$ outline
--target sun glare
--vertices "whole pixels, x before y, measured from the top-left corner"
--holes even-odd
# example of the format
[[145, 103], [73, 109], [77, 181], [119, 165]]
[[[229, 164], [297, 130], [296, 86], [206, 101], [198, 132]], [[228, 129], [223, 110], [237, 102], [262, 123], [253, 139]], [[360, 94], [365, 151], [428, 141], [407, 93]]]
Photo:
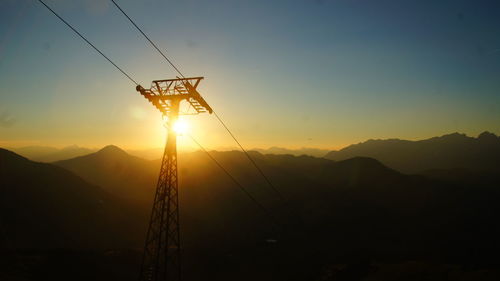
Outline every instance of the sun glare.
[[188, 123], [186, 120], [179, 119], [174, 123], [173, 128], [174, 132], [178, 135], [183, 135], [187, 133], [189, 128], [189, 124]]

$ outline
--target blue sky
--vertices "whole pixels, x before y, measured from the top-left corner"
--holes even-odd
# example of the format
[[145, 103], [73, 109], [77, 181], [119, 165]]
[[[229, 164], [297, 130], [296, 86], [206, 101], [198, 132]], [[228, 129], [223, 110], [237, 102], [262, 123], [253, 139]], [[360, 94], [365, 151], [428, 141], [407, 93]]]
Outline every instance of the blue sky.
[[[201, 92], [247, 147], [267, 147], [272, 146], [337, 148], [371, 138], [394, 138], [419, 139], [457, 131], [475, 135], [487, 129], [500, 135], [500, 2], [494, 1], [317, 0], [269, 1], [116, 0], [173, 60], [185, 75], [206, 76], [200, 87]], [[127, 148], [161, 147], [165, 139], [160, 115], [136, 92], [132, 84], [35, 0], [2, 0], [0, 4], [0, 119], [0, 146], [45, 145], [63, 146], [73, 144], [96, 147], [112, 143]], [[151, 80], [174, 77], [175, 73], [108, 0], [45, 1], [144, 86], [148, 86]], [[235, 146], [213, 116], [201, 115], [188, 118], [194, 135], [210, 148]], [[181, 140], [182, 145], [191, 146], [187, 140]]]

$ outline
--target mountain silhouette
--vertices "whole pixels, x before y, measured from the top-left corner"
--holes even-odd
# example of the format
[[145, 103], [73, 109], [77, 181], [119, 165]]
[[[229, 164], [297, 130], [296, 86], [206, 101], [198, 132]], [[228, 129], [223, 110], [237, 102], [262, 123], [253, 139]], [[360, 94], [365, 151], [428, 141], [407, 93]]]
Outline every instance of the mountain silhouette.
[[[288, 204], [281, 208], [282, 203], [262, 179], [243, 153], [234, 151], [224, 152], [211, 151], [212, 156], [225, 167], [260, 201], [274, 209], [278, 217], [286, 221], [290, 220], [290, 212], [300, 214], [301, 220], [311, 223], [310, 227], [315, 228], [317, 223], [328, 221], [339, 214], [348, 221], [360, 216], [371, 218], [372, 222], [364, 222], [370, 225], [375, 221], [393, 231], [396, 236], [399, 230], [412, 239], [420, 239], [415, 236], [428, 237], [425, 231], [429, 226], [424, 216], [434, 208], [436, 218], [451, 221], [445, 207], [467, 213], [461, 204], [476, 206], [477, 202], [464, 204], [468, 200], [486, 200], [482, 195], [474, 195], [470, 199], [463, 195], [472, 190], [465, 191], [449, 184], [427, 179], [421, 176], [408, 176], [386, 167], [377, 160], [364, 157], [358, 157], [341, 161], [335, 161], [307, 156], [277, 155], [264, 155], [257, 152], [251, 152], [251, 156], [280, 190], [287, 199]], [[179, 154], [179, 173], [181, 206], [190, 206], [183, 209], [182, 215], [186, 220], [185, 227], [192, 231], [187, 231], [188, 241], [204, 241], [199, 235], [214, 232], [223, 227], [226, 231], [224, 235], [227, 239], [243, 241], [248, 232], [258, 232], [270, 226], [268, 221], [202, 151]], [[113, 194], [118, 196], [123, 194], [125, 189], [136, 198], [141, 198], [144, 208], [148, 208], [152, 199], [160, 161], [148, 161], [131, 156], [116, 147], [107, 147], [99, 152], [58, 163], [92, 182], [97, 182]], [[408, 227], [403, 231], [398, 227], [390, 226], [388, 222], [405, 216], [414, 217], [412, 227], [403, 222], [400, 227]], [[454, 218], [455, 228], [462, 227], [462, 221]], [[344, 230], [352, 229], [352, 225], [342, 223]], [[478, 194], [485, 194], [489, 192], [478, 188]], [[191, 242], [201, 247], [203, 243]], [[365, 228], [365, 224], [353, 228]], [[145, 181], [134, 181], [135, 177]]]
[[264, 154], [288, 154], [296, 156], [307, 155], [317, 157], [322, 157], [326, 155], [329, 151], [329, 150], [314, 148], [309, 148], [291, 149], [279, 147], [271, 147], [267, 149], [256, 148], [252, 149], [252, 151], [256, 151], [261, 153]]
[[332, 151], [325, 156], [325, 158], [338, 161], [356, 157], [369, 157], [374, 158], [391, 168], [406, 173], [421, 173], [427, 170], [444, 169], [458, 169], [462, 168], [470, 170], [500, 171], [500, 137], [488, 132], [483, 132], [477, 138], [469, 137], [464, 134], [455, 133], [418, 141], [412, 141], [395, 139], [379, 140], [369, 140], [362, 143], [351, 145], [338, 151]]
[[151, 161], [132, 156], [118, 147], [113, 145], [109, 145], [94, 153], [66, 160], [54, 162], [54, 164], [73, 172], [89, 182], [102, 187], [107, 191], [117, 196], [128, 199], [141, 200], [151, 200], [150, 196], [143, 197], [151, 194], [155, 186], [155, 182], [159, 169], [158, 161]]
[[[281, 200], [269, 187], [242, 152], [232, 151], [222, 152], [210, 151], [211, 155], [218, 161], [269, 211], [273, 219], [249, 200], [246, 196], [212, 161], [204, 152], [179, 153], [179, 191], [181, 211], [181, 230], [186, 280], [198, 280], [210, 275], [213, 280], [298, 280], [307, 280], [332, 262], [349, 263], [352, 256], [378, 260], [404, 261], [417, 260], [438, 260], [444, 263], [485, 264], [498, 262], [500, 227], [497, 217], [500, 212], [500, 191], [496, 188], [459, 182], [453, 183], [402, 174], [371, 158], [359, 157], [338, 161], [308, 156], [250, 154], [285, 198]], [[2, 186], [16, 186], [8, 189], [10, 194], [15, 190], [24, 191], [18, 196], [3, 197], [2, 207], [7, 208], [2, 214], [16, 214], [9, 221], [9, 230], [22, 220], [24, 232], [37, 235], [19, 235], [25, 239], [34, 239], [30, 245], [105, 245], [126, 244], [125, 248], [139, 248], [146, 228], [160, 163], [131, 156], [116, 146], [108, 146], [95, 153], [59, 162], [55, 165], [35, 163], [9, 152], [10, 157], [2, 157]], [[61, 220], [58, 227], [36, 229], [39, 218], [33, 214]], [[91, 204], [99, 200], [107, 201], [108, 210]], [[50, 240], [53, 236], [73, 241], [64, 243]], [[48, 195], [41, 192], [47, 186], [55, 186]], [[4, 174], [9, 174], [9, 184], [5, 185]], [[124, 202], [116, 198], [125, 194], [127, 198]], [[63, 170], [63, 165], [74, 172]], [[50, 179], [50, 184], [45, 183], [44, 178]], [[86, 181], [99, 184], [103, 189]]]
[[62, 160], [84, 155], [94, 152], [96, 150], [92, 149], [86, 148], [75, 145], [71, 145], [60, 149], [54, 147], [42, 146], [30, 146], [14, 148], [10, 148], [10, 150], [29, 159], [33, 161], [42, 162], [48, 162], [46, 163]]
[[118, 200], [97, 186], [88, 183], [74, 174], [62, 168], [49, 164], [33, 162], [10, 151], [0, 148], [0, 218], [8, 232], [13, 247], [30, 248], [83, 248], [87, 249], [127, 246], [138, 242], [138, 237], [133, 235], [126, 237], [120, 234], [125, 231], [132, 233], [138, 233], [129, 227], [129, 221], [137, 221], [137, 215], [129, 208], [124, 208], [124, 203]]
[[[83, 178], [89, 182], [100, 186], [112, 194], [146, 204], [152, 199], [160, 166], [160, 160], [146, 160], [130, 155], [118, 147], [111, 145], [91, 154], [57, 162], [53, 164], [69, 170]], [[337, 186], [341, 185], [358, 186], [366, 184], [375, 185], [401, 178], [400, 174], [384, 166], [375, 159], [360, 157], [337, 162], [309, 156], [275, 155], [266, 155], [251, 151], [252, 158], [267, 172], [286, 181], [294, 180], [308, 185], [312, 182], [325, 186]], [[203, 152], [191, 152], [187, 153], [181, 153], [178, 160], [180, 180], [187, 190], [194, 188], [200, 190], [200, 186], [217, 186], [221, 187], [232, 185]], [[254, 191], [268, 197], [261, 177], [243, 153], [235, 151], [220, 152], [212, 151], [214, 157], [238, 178], [247, 184], [260, 186]], [[295, 184], [288, 184], [289, 191], [294, 189]]]

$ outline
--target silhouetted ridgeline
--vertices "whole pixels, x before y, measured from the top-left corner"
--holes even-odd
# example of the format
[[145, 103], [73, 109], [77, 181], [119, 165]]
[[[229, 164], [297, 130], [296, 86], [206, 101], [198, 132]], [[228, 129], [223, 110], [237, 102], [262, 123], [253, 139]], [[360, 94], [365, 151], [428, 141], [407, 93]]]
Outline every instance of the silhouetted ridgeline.
[[[212, 151], [212, 155], [226, 167], [256, 197], [275, 215], [281, 225], [274, 226], [201, 151], [179, 155], [180, 194], [185, 280], [348, 280], [360, 280], [366, 276], [372, 276], [372, 280], [387, 280], [392, 273], [414, 275], [414, 271], [426, 270], [440, 276], [444, 272], [469, 272], [472, 279], [479, 270], [497, 274], [488, 267], [499, 262], [500, 240], [499, 206], [500, 194], [498, 186], [485, 184], [480, 186], [435, 181], [421, 176], [408, 176], [386, 167], [375, 159], [359, 157], [336, 162], [322, 158], [304, 156], [251, 154], [288, 200], [280, 203], [242, 153]], [[51, 164], [34, 163], [6, 150], [0, 150], [0, 181], [2, 189], [1, 208], [11, 237], [16, 237], [16, 246], [37, 247], [140, 248], [153, 194], [159, 163], [131, 156], [117, 147], [109, 146], [95, 153]], [[140, 251], [49, 253], [38, 265], [53, 265], [68, 257], [85, 266], [89, 272], [129, 272], [131, 267], [140, 260]], [[66, 280], [67, 275], [50, 272], [46, 280]], [[101, 274], [90, 278], [87, 273], [86, 279], [107, 280]], [[96, 261], [111, 265], [112, 271], [103, 268]], [[120, 276], [120, 280], [135, 280], [136, 276]], [[440, 269], [429, 269], [430, 260]], [[68, 263], [70, 269], [76, 265]]]
[[95, 149], [91, 149], [74, 145], [68, 146], [61, 149], [52, 147], [42, 146], [30, 146], [14, 148], [10, 148], [8, 149], [31, 160], [39, 162], [51, 162], [80, 156], [95, 152]]
[[9, 231], [9, 241], [12, 247], [29, 248], [80, 248], [87, 249], [131, 246], [139, 242], [128, 236], [121, 235], [125, 232], [134, 232], [134, 226], [130, 223], [139, 224], [138, 216], [125, 203], [104, 191], [99, 187], [88, 183], [74, 174], [62, 168], [49, 164], [33, 162], [7, 150], [0, 149], [0, 216], [3, 226]]
[[395, 139], [381, 140], [369, 140], [362, 143], [351, 145], [339, 151], [333, 151], [327, 154], [325, 158], [338, 161], [347, 159], [358, 156], [375, 158], [389, 167], [405, 173], [421, 173], [427, 170], [444, 169], [464, 169], [476, 171], [500, 171], [500, 137], [488, 132], [483, 132], [477, 138], [469, 137], [464, 134], [455, 133], [451, 134], [419, 141], [411, 141]]
[[111, 193], [124, 198], [144, 201], [148, 203], [152, 200], [152, 193], [156, 186], [156, 180], [158, 176], [160, 161], [151, 161], [132, 156], [116, 146], [110, 145], [94, 153], [66, 160], [55, 162], [54, 164], [73, 172], [92, 184], [99, 185]]
[[267, 149], [254, 148], [252, 151], [256, 151], [261, 153], [264, 154], [287, 154], [296, 156], [309, 155], [307, 156], [321, 157], [325, 156], [329, 151], [324, 149], [312, 148], [289, 149], [286, 148], [276, 147], [271, 147]]

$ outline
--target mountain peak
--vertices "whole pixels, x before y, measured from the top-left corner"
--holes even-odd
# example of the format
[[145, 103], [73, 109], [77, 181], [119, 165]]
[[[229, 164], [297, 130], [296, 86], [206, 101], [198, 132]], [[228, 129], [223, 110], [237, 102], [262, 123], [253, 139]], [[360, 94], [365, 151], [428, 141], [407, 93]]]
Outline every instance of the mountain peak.
[[463, 139], [468, 138], [466, 134], [462, 133], [454, 132], [455, 133], [446, 134], [441, 136], [441, 138], [446, 139]]
[[108, 145], [106, 146], [97, 152], [99, 154], [113, 154], [118, 155], [116, 154], [122, 155], [126, 155], [127, 153], [123, 150], [117, 146], [113, 145]]
[[497, 140], [498, 138], [495, 134], [488, 131], [485, 131], [479, 135], [478, 138], [480, 140]]

